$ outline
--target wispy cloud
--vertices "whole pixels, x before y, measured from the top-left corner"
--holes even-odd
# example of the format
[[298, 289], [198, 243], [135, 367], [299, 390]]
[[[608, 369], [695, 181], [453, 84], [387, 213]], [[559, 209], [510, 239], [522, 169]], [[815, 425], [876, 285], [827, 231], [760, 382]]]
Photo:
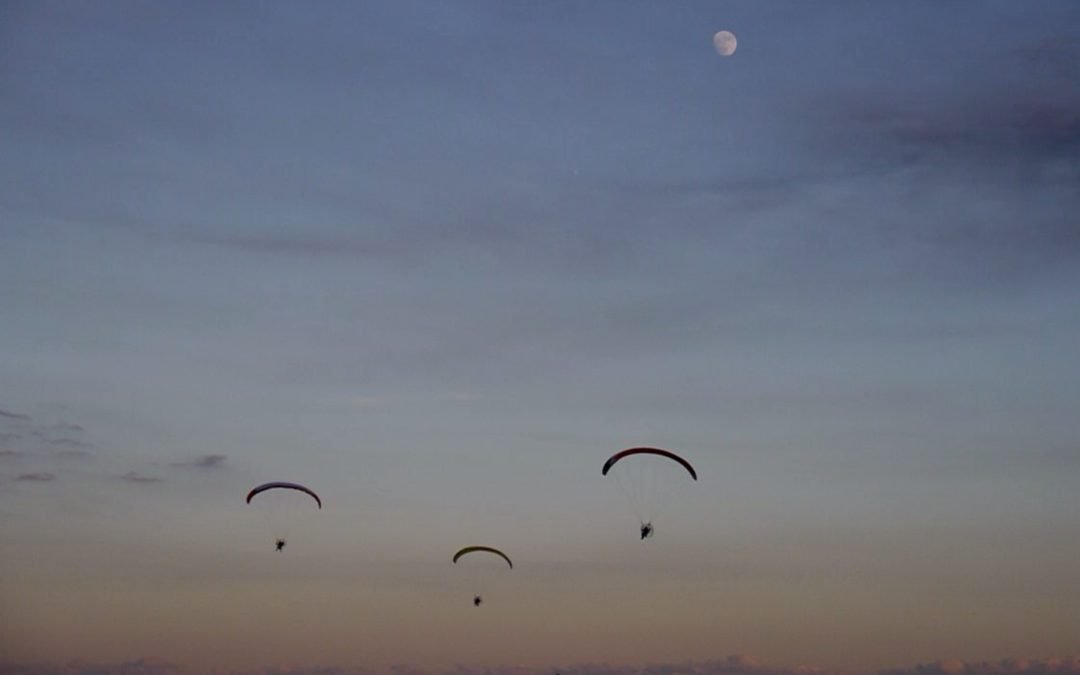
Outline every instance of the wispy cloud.
[[164, 480], [160, 477], [143, 475], [135, 471], [130, 471], [118, 477], [125, 481], [135, 483], [140, 483], [144, 484], [149, 483], [158, 483]]
[[79, 424], [63, 421], [52, 424], [44, 424], [34, 423], [29, 415], [4, 410], [0, 410], [0, 421], [8, 420], [18, 425], [19, 431], [6, 430], [0, 433], [0, 443], [9, 443], [19, 441], [24, 441], [35, 446], [39, 454], [55, 458], [68, 459], [82, 459], [92, 457], [90, 450], [96, 447], [94, 443], [79, 437], [85, 433], [85, 427]]
[[[829, 132], [822, 136], [829, 144], [830, 155], [840, 150], [889, 164], [961, 165], [968, 169], [1031, 168], [1051, 162], [1080, 168], [1080, 97], [1075, 87], [1066, 86], [1080, 71], [1080, 49], [1070, 35], [1048, 35], [1012, 48], [1011, 68], [992, 80], [975, 75], [953, 78], [946, 89], [930, 80], [907, 90], [892, 83], [874, 84], [860, 90], [830, 93], [816, 109], [825, 116], [809, 116]], [[1028, 176], [1044, 181], [1047, 176], [1028, 172]]]
[[[1079, 163], [1074, 152], [1080, 145], [1080, 100], [1054, 100], [997, 98], [974, 95], [970, 98], [950, 102], [892, 99], [875, 91], [864, 101], [861, 97], [849, 98], [839, 111], [833, 109], [834, 123], [843, 123], [843, 131], [837, 128], [837, 133], [845, 137], [851, 151], [871, 153], [873, 157], [903, 165], [950, 162], [993, 167], [1022, 167], [1060, 160], [1074, 167]], [[981, 110], [978, 116], [969, 115], [970, 110], [976, 107]]]
[[352, 397], [347, 400], [347, 406], [355, 408], [378, 408], [407, 403], [419, 403], [427, 401], [433, 401], [441, 403], [454, 403], [461, 404], [477, 402], [483, 398], [479, 394], [467, 391], [452, 391], [440, 394], [378, 394]]
[[224, 468], [226, 464], [226, 456], [222, 454], [205, 454], [189, 460], [174, 462], [172, 466], [194, 468], [210, 470]]
[[16, 458], [24, 456], [25, 453], [21, 451], [9, 449], [0, 449], [0, 458]]
[[35, 482], [52, 482], [56, 477], [53, 473], [47, 472], [33, 472], [31, 473], [25, 473], [18, 475], [16, 481]]
[[93, 454], [86, 450], [78, 448], [66, 448], [68, 449], [57, 450], [50, 452], [49, 456], [62, 459], [89, 459], [93, 457]]
[[86, 430], [82, 425], [60, 422], [52, 425], [51, 429], [59, 431], [76, 432], [82, 432]]
[[44, 438], [43, 442], [50, 445], [68, 448], [81, 449], [86, 449], [95, 447], [94, 444], [86, 441], [68, 438]]

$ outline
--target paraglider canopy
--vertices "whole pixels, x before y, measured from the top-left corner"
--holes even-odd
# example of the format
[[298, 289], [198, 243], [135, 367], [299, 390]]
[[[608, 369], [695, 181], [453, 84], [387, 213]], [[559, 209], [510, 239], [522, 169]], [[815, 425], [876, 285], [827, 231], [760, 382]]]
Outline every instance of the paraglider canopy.
[[612, 455], [604, 464], [602, 470], [602, 475], [606, 476], [611, 468], [618, 462], [628, 456], [645, 454], [666, 457], [682, 465], [694, 480], [697, 480], [697, 474], [695, 469], [688, 461], [676, 454], [670, 451], [658, 448], [646, 447], [636, 447], [623, 450]]
[[257, 495], [268, 490], [275, 489], [289, 489], [299, 491], [310, 495], [316, 502], [319, 508], [322, 509], [322, 504], [321, 499], [314, 491], [307, 487], [296, 483], [276, 481], [265, 483], [254, 488], [249, 492], [246, 498], [246, 503], [251, 503], [252, 499]]
[[504, 553], [496, 548], [485, 546], [467, 546], [456, 552], [453, 557], [452, 562], [456, 564], [461, 557], [467, 554], [477, 552], [487, 552], [501, 557], [508, 565], [512, 570], [513, 564], [510, 558]]

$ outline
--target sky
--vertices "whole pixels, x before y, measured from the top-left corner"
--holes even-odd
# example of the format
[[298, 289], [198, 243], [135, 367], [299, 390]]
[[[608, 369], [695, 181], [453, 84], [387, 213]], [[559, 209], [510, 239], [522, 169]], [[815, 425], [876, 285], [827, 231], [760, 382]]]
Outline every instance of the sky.
[[[658, 673], [982, 675], [1080, 672], [1080, 311], [1080, 5], [1072, 1], [710, 2], [589, 1], [64, 3], [12, 1], [0, 8], [0, 673], [342, 672]], [[654, 538], [639, 540], [639, 516], [601, 465], [616, 450], [640, 445], [673, 449], [695, 465], [699, 481], [668, 475]], [[470, 544], [496, 545], [514, 559], [514, 570], [452, 565], [453, 551]], [[269, 480], [299, 481], [321, 494], [322, 510], [298, 493], [243, 497]], [[711, 44], [718, 29], [738, 36], [737, 52], [724, 58]]]

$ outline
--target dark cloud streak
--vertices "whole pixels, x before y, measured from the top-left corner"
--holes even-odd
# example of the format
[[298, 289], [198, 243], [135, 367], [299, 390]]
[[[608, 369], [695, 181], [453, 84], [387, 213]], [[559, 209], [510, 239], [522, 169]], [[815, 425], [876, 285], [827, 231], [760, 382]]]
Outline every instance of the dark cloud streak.
[[32, 482], [52, 482], [57, 477], [53, 474], [48, 472], [36, 472], [32, 473], [26, 473], [18, 475], [15, 480], [17, 481]]
[[17, 421], [30, 421], [31, 417], [25, 414], [17, 413], [1, 409], [0, 410], [0, 418], [2, 418]]
[[120, 479], [128, 482], [142, 484], [159, 483], [164, 480], [160, 477], [143, 475], [135, 471], [130, 471], [119, 476]]
[[42, 441], [49, 445], [74, 449], [89, 449], [95, 447], [93, 443], [76, 439], [64, 438], [43, 438]]
[[189, 460], [176, 462], [172, 466], [207, 470], [213, 470], [225, 468], [226, 464], [226, 456], [222, 454], [205, 454]]

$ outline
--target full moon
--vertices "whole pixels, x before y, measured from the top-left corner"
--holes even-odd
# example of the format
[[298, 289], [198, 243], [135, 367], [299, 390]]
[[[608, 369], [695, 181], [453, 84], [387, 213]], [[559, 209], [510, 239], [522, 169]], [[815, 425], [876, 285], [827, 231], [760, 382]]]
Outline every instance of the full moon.
[[725, 30], [723, 30], [716, 33], [713, 37], [713, 44], [718, 54], [722, 56], [731, 56], [736, 51], [737, 45], [737, 41], [734, 34]]

